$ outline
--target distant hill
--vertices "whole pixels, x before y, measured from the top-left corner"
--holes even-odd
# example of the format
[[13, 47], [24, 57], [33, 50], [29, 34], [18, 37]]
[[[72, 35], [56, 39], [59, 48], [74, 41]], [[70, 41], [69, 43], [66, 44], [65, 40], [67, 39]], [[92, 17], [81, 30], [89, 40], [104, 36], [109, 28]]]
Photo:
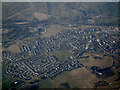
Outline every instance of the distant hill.
[[3, 9], [3, 20], [9, 20], [7, 19], [18, 21], [31, 21], [35, 19], [34, 14], [35, 13], [41, 13], [41, 15], [51, 15], [54, 19], [59, 20], [70, 21], [74, 22], [74, 21], [80, 24], [98, 24], [102, 25], [106, 24], [111, 25], [117, 24], [118, 18], [118, 3], [116, 2], [83, 2], [77, 3], [79, 2], [69, 3], [65, 3], [67, 2], [62, 3], [54, 2], [43, 2], [39, 3], [33, 2], [35, 3], [28, 2], [16, 3], [8, 2], [4, 2], [2, 3]]

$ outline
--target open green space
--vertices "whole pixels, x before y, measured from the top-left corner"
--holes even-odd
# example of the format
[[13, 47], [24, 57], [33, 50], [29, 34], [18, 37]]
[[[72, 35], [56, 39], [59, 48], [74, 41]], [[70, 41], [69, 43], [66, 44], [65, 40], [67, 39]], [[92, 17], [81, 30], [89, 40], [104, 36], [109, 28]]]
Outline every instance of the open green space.
[[54, 51], [52, 52], [54, 56], [55, 55], [60, 61], [63, 61], [69, 57], [74, 53], [70, 51], [64, 51], [66, 50], [62, 51]]
[[29, 57], [29, 52], [24, 52], [23, 55], [23, 57], [26, 57], [24, 58]]

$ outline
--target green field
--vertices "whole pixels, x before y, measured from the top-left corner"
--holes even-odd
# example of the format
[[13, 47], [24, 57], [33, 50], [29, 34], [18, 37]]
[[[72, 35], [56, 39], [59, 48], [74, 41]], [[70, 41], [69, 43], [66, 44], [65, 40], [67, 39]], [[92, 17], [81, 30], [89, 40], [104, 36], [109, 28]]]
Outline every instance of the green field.
[[63, 61], [69, 57], [74, 53], [70, 51], [64, 51], [66, 50], [62, 51], [53, 51], [52, 54], [56, 56], [60, 61]]

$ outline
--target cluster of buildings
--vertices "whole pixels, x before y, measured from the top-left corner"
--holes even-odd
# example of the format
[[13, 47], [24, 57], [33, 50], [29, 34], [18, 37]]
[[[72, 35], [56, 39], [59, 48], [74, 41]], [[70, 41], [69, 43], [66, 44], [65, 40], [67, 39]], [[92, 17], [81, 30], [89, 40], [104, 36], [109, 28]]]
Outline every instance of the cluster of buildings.
[[[42, 78], [41, 79], [54, 77], [61, 73], [65, 71], [69, 71], [75, 69], [84, 67], [84, 65], [83, 65], [79, 62], [78, 57], [85, 58], [81, 56], [83, 55], [82, 54], [88, 51], [93, 51], [95, 52], [99, 49], [102, 53], [106, 54], [115, 55], [116, 52], [117, 54], [117, 46], [118, 42], [117, 33], [118, 29], [113, 30], [113, 28], [109, 27], [101, 27], [99, 28], [80, 29], [74, 30], [64, 30], [49, 38], [42, 38], [36, 39], [36, 40], [31, 42], [31, 44], [26, 44], [20, 45], [21, 55], [25, 52], [27, 52], [29, 53], [29, 57], [27, 59], [19, 57], [14, 57], [14, 60], [9, 54], [9, 57], [8, 58], [8, 54], [4, 54], [3, 57], [3, 62], [8, 63], [12, 62], [15, 64], [9, 64], [6, 69], [6, 73], [4, 74], [14, 77], [18, 77], [21, 79], [29, 80], [34, 77], [38, 76]], [[54, 51], [60, 51], [63, 50], [71, 50], [74, 54], [63, 61], [61, 61], [53, 54], [51, 53]]]

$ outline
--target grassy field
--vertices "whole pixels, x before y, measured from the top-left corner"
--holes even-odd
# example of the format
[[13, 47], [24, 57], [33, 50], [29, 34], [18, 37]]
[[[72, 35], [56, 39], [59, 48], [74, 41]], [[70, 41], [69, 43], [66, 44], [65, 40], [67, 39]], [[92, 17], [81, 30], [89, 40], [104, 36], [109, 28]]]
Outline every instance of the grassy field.
[[[94, 82], [98, 81], [98, 80], [95, 75], [91, 74], [86, 68], [80, 68], [78, 69], [77, 69], [70, 71], [63, 72], [63, 73], [54, 78], [50, 78], [42, 80], [39, 82], [34, 84], [30, 84], [28, 83], [24, 86], [22, 87], [31, 87], [32, 85], [35, 86], [39, 86], [39, 88], [66, 88], [60, 84], [64, 83], [68, 83], [71, 88], [89, 88], [93, 86], [94, 84]], [[38, 79], [40, 78], [35, 78]]]
[[50, 26], [46, 27], [46, 32], [42, 32], [43, 37], [50, 37], [58, 33], [63, 30], [69, 30], [70, 28], [69, 27], [65, 27], [61, 25], [48, 25]]
[[7, 48], [2, 47], [2, 51], [8, 51], [15, 54], [16, 53], [20, 53], [21, 52], [19, 46], [21, 42], [22, 41], [15, 41], [17, 42], [13, 44]]
[[15, 44], [11, 45], [8, 49], [8, 51], [10, 51], [12, 53], [20, 53], [21, 52], [17, 44]]
[[99, 80], [86, 69], [84, 68], [78, 68], [80, 69], [76, 69], [69, 72], [67, 71], [63, 73], [52, 79], [49, 79], [43, 80], [39, 83], [36, 85], [39, 85], [39, 88], [54, 88], [52, 87], [57, 88], [63, 88], [65, 87], [61, 86], [61, 83], [68, 83], [69, 84], [71, 88], [84, 88], [82, 87], [87, 88], [88, 88], [92, 87], [94, 82], [98, 81]]
[[24, 52], [23, 55], [24, 59], [25, 58], [29, 57], [29, 52]]
[[2, 40], [4, 41], [8, 41], [10, 39], [8, 37], [4, 35], [3, 37], [2, 35]]
[[8, 78], [4, 76], [3, 75], [5, 72], [6, 65], [4, 64], [2, 64], [2, 86], [4, 88], [9, 88], [12, 82], [12, 79], [10, 78]]
[[[101, 68], [103, 68], [111, 66], [113, 64], [113, 60], [112, 57], [108, 56], [104, 56], [99, 54], [93, 54], [88, 58], [79, 59], [80, 62], [84, 65], [89, 67], [93, 66], [97, 66]], [[98, 56], [96, 57], [103, 57], [100, 59], [95, 59], [94, 57]], [[85, 53], [87, 54], [83, 54], [83, 56], [87, 56], [88, 55], [89, 57], [89, 54]]]
[[74, 53], [70, 51], [64, 51], [66, 50], [62, 51], [53, 51], [52, 53], [61, 61], [63, 61], [69, 57]]

